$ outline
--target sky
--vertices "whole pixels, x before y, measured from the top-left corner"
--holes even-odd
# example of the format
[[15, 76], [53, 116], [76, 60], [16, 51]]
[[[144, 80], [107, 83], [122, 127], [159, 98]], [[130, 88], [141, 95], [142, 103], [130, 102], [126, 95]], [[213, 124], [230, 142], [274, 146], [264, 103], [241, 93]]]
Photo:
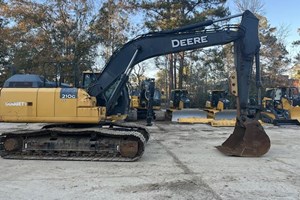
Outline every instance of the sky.
[[[300, 27], [300, 23], [299, 19], [300, 15], [300, 0], [284, 0], [286, 1], [278, 0], [261, 0], [261, 1], [264, 5], [263, 11], [265, 16], [273, 27], [278, 27], [282, 26], [287, 28], [288, 32], [287, 36], [285, 40], [287, 47], [288, 50], [291, 55], [291, 56], [295, 56], [300, 50], [300, 48], [298, 48], [292, 47], [292, 42], [298, 40], [300, 40], [300, 35], [297, 31]], [[233, 15], [236, 11], [237, 13], [236, 8], [234, 4], [234, 0], [228, 0], [228, 6], [229, 6], [232, 13]]]
[[[277, 26], [277, 27], [281, 25], [287, 25], [289, 29], [289, 33], [286, 39], [288, 47], [289, 50], [291, 54], [296, 55], [296, 49], [291, 46], [292, 42], [298, 40], [300, 40], [300, 33], [297, 32], [298, 29], [300, 29], [300, 23], [299, 19], [300, 15], [299, 11], [300, 5], [300, 0], [287, 0], [283, 1], [279, 0], [265, 0], [266, 11], [266, 15], [272, 25]], [[297, 47], [298, 51], [299, 53], [299, 47], [298, 49]]]

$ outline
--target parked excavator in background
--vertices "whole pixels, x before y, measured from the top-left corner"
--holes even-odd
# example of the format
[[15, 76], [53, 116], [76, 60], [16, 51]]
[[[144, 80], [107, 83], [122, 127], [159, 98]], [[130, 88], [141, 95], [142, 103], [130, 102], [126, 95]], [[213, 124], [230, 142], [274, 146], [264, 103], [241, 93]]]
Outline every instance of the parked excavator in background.
[[160, 121], [165, 120], [165, 113], [161, 108], [161, 93], [159, 89], [155, 87], [155, 80], [154, 78], [151, 78], [143, 80], [138, 88], [132, 89], [131, 94], [130, 111], [127, 119], [131, 121], [134, 121], [142, 119], [146, 119], [149, 111], [148, 108], [150, 97], [150, 90], [154, 90], [153, 96], [152, 107], [153, 111], [152, 115], [154, 120], [158, 120]]
[[[257, 100], [258, 106], [249, 106], [249, 85], [254, 59], [256, 64], [256, 81], [259, 92], [261, 87], [259, 60], [259, 54], [260, 44], [258, 36], [258, 18], [248, 10], [243, 13], [216, 20], [210, 20], [185, 26], [178, 29], [147, 33], [133, 39], [115, 51], [97, 78], [86, 90], [82, 88], [0, 88], [0, 121], [4, 122], [43, 123], [61, 123], [49, 125], [40, 130], [26, 130], [3, 133], [0, 137], [0, 146], [2, 158], [27, 159], [77, 160], [133, 161], [139, 159], [143, 154], [146, 142], [149, 138], [149, 132], [143, 127], [133, 124], [123, 124], [107, 121], [107, 116], [114, 114], [127, 114], [129, 105], [129, 96], [126, 85], [133, 67], [137, 64], [152, 57], [218, 45], [223, 45], [233, 42], [236, 73], [235, 92], [237, 99], [237, 121], [234, 131], [224, 143], [216, 148], [226, 155], [243, 156], [261, 156], [268, 152], [270, 145], [270, 139], [258, 121], [261, 105], [261, 98]], [[210, 29], [206, 28], [214, 23], [242, 16], [240, 25], [214, 26]]]
[[262, 121], [266, 123], [270, 123], [276, 125], [300, 125], [300, 96], [298, 88], [294, 87], [277, 87], [275, 88], [266, 88], [266, 94], [263, 100], [263, 110], [261, 113], [261, 117]]

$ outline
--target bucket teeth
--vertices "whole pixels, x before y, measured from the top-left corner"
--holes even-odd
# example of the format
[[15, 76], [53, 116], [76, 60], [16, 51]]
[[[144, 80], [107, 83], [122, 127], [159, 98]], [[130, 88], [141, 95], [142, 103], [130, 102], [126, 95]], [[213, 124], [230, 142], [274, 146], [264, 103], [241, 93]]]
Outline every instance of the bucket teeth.
[[269, 151], [271, 145], [270, 140], [268, 136], [261, 125], [257, 120], [248, 119], [243, 123], [243, 127], [237, 120], [234, 131], [229, 137], [221, 146], [215, 147], [220, 151], [226, 155], [232, 156], [249, 157], [258, 157], [263, 155]]

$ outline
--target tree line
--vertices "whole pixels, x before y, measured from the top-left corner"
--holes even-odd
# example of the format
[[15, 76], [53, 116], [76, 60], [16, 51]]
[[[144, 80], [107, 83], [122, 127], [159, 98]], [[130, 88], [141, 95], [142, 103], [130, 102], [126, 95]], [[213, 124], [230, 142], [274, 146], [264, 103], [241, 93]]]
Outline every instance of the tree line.
[[[50, 73], [55, 69], [48, 66], [53, 62], [71, 63], [76, 66], [80, 66], [82, 71], [92, 67], [101, 69], [115, 50], [119, 48], [125, 43], [139, 34], [149, 32], [176, 28], [184, 25], [209, 19], [218, 19], [230, 15], [232, 11], [227, 7], [226, 0], [167, 0], [163, 1], [145, 0], [99, 0], [95, 1], [85, 0], [0, 0], [0, 84], [15, 72], [42, 74], [46, 71]], [[157, 71], [156, 85], [168, 94], [172, 89], [185, 88], [189, 91], [194, 106], [201, 106], [205, 100], [208, 90], [219, 89], [224, 89], [228, 77], [234, 70], [232, 50], [232, 44], [215, 47], [171, 54], [155, 58], [151, 63], [143, 62], [136, 67], [132, 74], [132, 78], [140, 82], [150, 65], [154, 65]], [[285, 44], [281, 39], [278, 28], [271, 26], [262, 13], [263, 4], [258, 1], [235, 0], [235, 5], [240, 12], [249, 9], [258, 15], [260, 20], [261, 60], [263, 79], [266, 87], [282, 83], [282, 75], [286, 70], [291, 61]], [[299, 63], [299, 52], [294, 61]], [[71, 73], [72, 67], [64, 68]], [[293, 45], [299, 45], [300, 41], [295, 41]]]

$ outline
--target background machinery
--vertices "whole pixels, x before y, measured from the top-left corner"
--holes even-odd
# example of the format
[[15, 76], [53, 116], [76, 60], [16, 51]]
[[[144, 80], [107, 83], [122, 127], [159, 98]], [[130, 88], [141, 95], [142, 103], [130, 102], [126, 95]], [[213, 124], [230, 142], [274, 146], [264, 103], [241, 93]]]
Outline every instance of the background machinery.
[[186, 108], [190, 108], [190, 99], [188, 97], [188, 91], [185, 89], [176, 89], [171, 91], [170, 102], [170, 109], [176, 110], [180, 110]]
[[[133, 67], [140, 62], [149, 58], [161, 55], [217, 45], [222, 45], [233, 42], [234, 46], [237, 85], [237, 121], [234, 131], [224, 143], [216, 148], [226, 155], [245, 156], [260, 156], [268, 152], [270, 145], [269, 138], [256, 118], [259, 113], [261, 99], [256, 107], [248, 106], [249, 92], [249, 78], [252, 72], [252, 66], [255, 57], [257, 77], [256, 83], [260, 83], [259, 54], [260, 43], [258, 37], [258, 20], [250, 11], [246, 11], [242, 14], [229, 17], [215, 21], [211, 20], [189, 25], [176, 29], [150, 33], [142, 35], [130, 41], [124, 45], [113, 54], [97, 78], [86, 90], [81, 88], [1, 88], [0, 105], [0, 120], [4, 122], [27, 122], [64, 123], [59, 125], [53, 124], [39, 130], [28, 130], [4, 133], [0, 136], [1, 154], [2, 158], [31, 159], [96, 160], [117, 161], [131, 161], [136, 160], [142, 156], [149, 133], [145, 128], [135, 125], [106, 122], [106, 117], [116, 112], [122, 114], [128, 112], [129, 102], [128, 93], [126, 89], [126, 84]], [[216, 22], [242, 16], [241, 23], [237, 26], [226, 26], [222, 28], [205, 29], [205, 27], [211, 25]]]
[[185, 123], [208, 123], [212, 120], [207, 119], [207, 114], [205, 111], [198, 109], [190, 109], [190, 100], [188, 97], [188, 91], [185, 89], [176, 89], [171, 91], [170, 104], [170, 108], [166, 110], [167, 117], [169, 120], [170, 118], [172, 122]]
[[294, 87], [278, 87], [274, 88], [267, 88], [265, 97], [263, 99], [263, 110], [261, 113], [262, 122], [271, 123], [275, 125], [300, 125], [300, 96], [298, 88]]
[[153, 113], [152, 114], [152, 115], [155, 120], [164, 120], [165, 118], [165, 112], [161, 110], [161, 93], [159, 89], [155, 87], [155, 79], [151, 78], [152, 79], [147, 79], [143, 80], [138, 88], [132, 90], [131, 93], [131, 98], [130, 107], [131, 109], [129, 114], [128, 119], [133, 121], [141, 119], [146, 119], [147, 117], [148, 110], [150, 97], [151, 97], [151, 92], [153, 89], [153, 100], [151, 103], [153, 111], [149, 111]]
[[230, 102], [227, 97], [228, 93], [224, 90], [213, 90], [209, 92], [208, 99], [206, 102], [205, 109], [204, 109], [207, 113], [207, 114], [208, 119], [214, 119], [209, 122], [212, 126], [234, 126], [236, 122], [236, 116], [237, 114], [235, 109], [230, 109]]
[[206, 100], [205, 108], [212, 109], [220, 110], [221, 111], [230, 107], [230, 102], [227, 98], [227, 92], [224, 90], [211, 90], [213, 91], [209, 91], [208, 98], [207, 102]]
[[166, 109], [166, 117], [167, 119], [172, 121], [173, 122], [178, 122], [179, 119], [193, 116], [194, 117], [198, 115], [199, 113], [194, 109], [189, 109], [190, 107], [190, 100], [188, 96], [188, 91], [185, 89], [175, 89], [171, 91], [169, 104], [169, 108]]

